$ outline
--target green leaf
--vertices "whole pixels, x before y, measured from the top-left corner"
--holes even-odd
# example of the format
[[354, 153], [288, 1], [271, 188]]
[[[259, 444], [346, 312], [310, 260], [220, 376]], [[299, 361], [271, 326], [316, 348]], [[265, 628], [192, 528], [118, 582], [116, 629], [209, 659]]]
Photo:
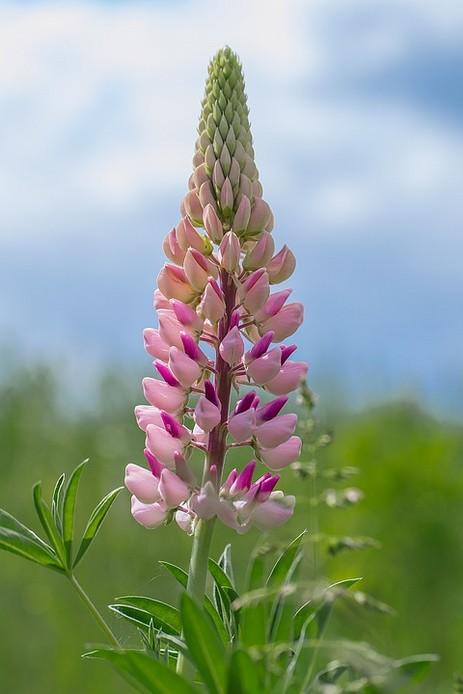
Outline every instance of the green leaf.
[[[255, 604], [249, 604], [241, 608], [240, 613], [240, 639], [242, 644], [248, 647], [252, 646], [265, 644], [267, 631], [267, 605], [263, 602], [259, 602]], [[263, 585], [266, 566], [266, 557], [258, 547], [252, 556], [248, 571], [247, 582], [246, 580], [247, 591], [251, 592]]]
[[51, 547], [45, 542], [34, 532], [15, 518], [11, 514], [0, 508], [0, 528], [4, 528], [12, 530], [41, 546], [45, 550], [54, 556], [54, 553]]
[[73, 564], [73, 568], [77, 565], [87, 550], [97, 533], [108, 512], [116, 498], [125, 487], [119, 487], [112, 491], [104, 497], [94, 509], [90, 517], [84, 532], [80, 546]]
[[[205, 594], [204, 601], [204, 606], [209, 615], [212, 619], [223, 642], [228, 644], [229, 640], [229, 636], [222, 620], [218, 612], [209, 597]], [[181, 586], [185, 588], [187, 587], [188, 579], [188, 573], [181, 568], [169, 562], [164, 561], [160, 561], [158, 563], [171, 573]]]
[[11, 528], [5, 527], [0, 527], [0, 549], [16, 554], [36, 563], [58, 571], [63, 571], [62, 566], [52, 549], [50, 548], [41, 541], [37, 542], [28, 535], [22, 534]]
[[233, 588], [235, 587], [234, 571], [233, 570], [231, 550], [231, 544], [227, 544], [224, 549], [222, 554], [219, 559], [218, 563], [228, 577]]
[[188, 573], [181, 568], [169, 562], [163, 561], [159, 561], [159, 564], [162, 566], [173, 575], [175, 579], [179, 582], [182, 587], [186, 588], [188, 581]]
[[37, 514], [42, 525], [59, 559], [63, 566], [66, 566], [65, 551], [63, 541], [59, 532], [54, 522], [50, 509], [42, 497], [41, 482], [37, 482], [33, 487], [33, 499]]
[[259, 668], [256, 668], [256, 664], [246, 650], [238, 649], [233, 652], [230, 660], [227, 685], [227, 694], [254, 694], [264, 691], [262, 682], [259, 677]]
[[59, 531], [61, 532], [62, 528], [61, 510], [62, 502], [62, 491], [65, 479], [65, 473], [63, 473], [58, 479], [55, 486], [52, 496], [52, 500], [51, 509], [54, 522]]
[[319, 639], [324, 631], [333, 607], [333, 605], [337, 597], [336, 590], [339, 589], [344, 590], [350, 588], [361, 580], [361, 578], [357, 577], [356, 578], [344, 579], [331, 584], [325, 591], [326, 596], [323, 601], [321, 606], [317, 609], [316, 616], [318, 631], [317, 635]]
[[439, 657], [435, 654], [421, 654], [417, 655], [411, 656], [402, 659], [393, 661], [393, 667], [406, 675], [408, 680], [407, 684], [407, 688], [413, 683], [421, 680], [425, 675], [430, 665], [439, 661]]
[[238, 626], [238, 611], [232, 610], [231, 603], [239, 597], [234, 588], [229, 577], [219, 565], [219, 564], [209, 557], [208, 564], [209, 571], [213, 578], [215, 591], [214, 595], [218, 614], [224, 624], [225, 628], [228, 633], [230, 638], [234, 638], [237, 632]]
[[70, 568], [72, 564], [72, 549], [74, 530], [74, 522], [76, 499], [79, 482], [83, 471], [89, 461], [86, 459], [75, 468], [71, 474], [65, 491], [63, 503], [63, 517], [62, 521], [63, 531], [63, 539], [65, 545], [67, 564]]
[[285, 549], [280, 556], [273, 567], [267, 580], [267, 586], [272, 587], [279, 587], [285, 583], [287, 575], [292, 566], [299, 548], [300, 543], [307, 532], [305, 529], [301, 534], [294, 539]]
[[139, 596], [124, 596], [116, 598], [118, 604], [108, 606], [114, 611], [123, 614], [121, 608], [129, 607], [136, 608], [136, 610], [144, 612], [148, 616], [147, 627], [151, 621], [152, 619], [156, 628], [160, 628], [168, 633], [175, 634], [179, 634], [181, 630], [181, 621], [179, 611], [174, 607], [164, 602], [149, 597]]
[[209, 618], [204, 611], [188, 593], [184, 593], [181, 602], [181, 612], [184, 637], [189, 650], [190, 656], [209, 689], [210, 694], [221, 694], [225, 691], [226, 671], [226, 651], [224, 645], [220, 639], [216, 630]]
[[84, 654], [83, 658], [101, 659], [111, 663], [129, 682], [136, 685], [138, 690], [144, 694], [191, 694], [198, 694], [198, 690], [163, 663], [154, 659], [140, 651], [118, 651], [100, 648]]

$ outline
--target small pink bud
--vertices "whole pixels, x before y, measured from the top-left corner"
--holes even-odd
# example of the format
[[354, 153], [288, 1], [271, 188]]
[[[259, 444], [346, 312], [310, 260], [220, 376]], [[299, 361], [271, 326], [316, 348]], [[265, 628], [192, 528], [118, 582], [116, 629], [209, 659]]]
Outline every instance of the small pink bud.
[[187, 333], [182, 331], [180, 334], [182, 344], [185, 354], [199, 364], [204, 367], [208, 364], [208, 359], [204, 352], [200, 349], [193, 337]]
[[269, 205], [262, 199], [257, 197], [254, 201], [247, 230], [249, 234], [254, 234], [264, 231], [271, 220], [272, 214]]
[[167, 365], [163, 361], [155, 360], [154, 364], [158, 372], [165, 382], [170, 386], [180, 386], [179, 382], [174, 375]]
[[238, 475], [236, 468], [234, 468], [229, 474], [226, 479], [221, 488], [221, 492], [228, 495], [232, 486], [236, 479]]
[[245, 492], [249, 490], [251, 486], [254, 473], [257, 462], [254, 459], [247, 464], [239, 474], [234, 482], [231, 486], [230, 490], [230, 494], [233, 496], [237, 494]]
[[297, 415], [293, 413], [289, 413], [275, 418], [262, 424], [256, 428], [255, 433], [256, 438], [260, 446], [264, 448], [275, 448], [289, 439], [294, 433], [297, 422]]
[[192, 224], [188, 217], [184, 217], [178, 226], [177, 237], [180, 243], [180, 233], [182, 237], [184, 246], [186, 251], [190, 247], [197, 250], [202, 253], [204, 250], [204, 240]]
[[263, 385], [275, 378], [279, 372], [281, 367], [281, 350], [277, 347], [254, 360], [249, 363], [247, 367], [247, 376], [251, 379], [258, 385]]
[[269, 284], [267, 272], [263, 269], [260, 269], [253, 272], [240, 287], [239, 292], [241, 298], [244, 306], [250, 314], [254, 314], [261, 309], [267, 300], [269, 293]]
[[239, 329], [235, 326], [230, 330], [222, 341], [219, 348], [220, 354], [223, 360], [227, 362], [232, 367], [240, 361], [244, 353], [244, 343]]
[[225, 311], [225, 304], [222, 290], [220, 288], [217, 283], [213, 278], [209, 278], [208, 283], [205, 289], [199, 306], [199, 310], [202, 315], [213, 324], [217, 323], [223, 316]]
[[248, 410], [252, 407], [254, 403], [257, 396], [256, 395], [255, 391], [250, 391], [241, 399], [237, 402], [234, 411], [234, 415], [239, 414]]
[[169, 260], [178, 265], [182, 265], [185, 253], [178, 242], [175, 227], [167, 235], [164, 240], [163, 245], [163, 249], [165, 254]]
[[191, 469], [187, 463], [184, 456], [177, 451], [174, 456], [175, 472], [178, 477], [186, 483], [190, 487], [195, 485], [195, 477]]
[[202, 222], [203, 209], [198, 196], [196, 192], [190, 190], [185, 196], [183, 200], [183, 209], [195, 226], [200, 226]]
[[159, 483], [159, 491], [162, 498], [168, 508], [175, 508], [189, 497], [189, 490], [187, 485], [173, 472], [166, 468], [162, 471]]
[[256, 500], [261, 503], [267, 500], [274, 489], [280, 478], [278, 475], [271, 475], [268, 472], [266, 476], [260, 480], [259, 489], [256, 495]]
[[270, 401], [264, 405], [260, 408], [256, 410], [257, 423], [260, 424], [270, 420], [277, 416], [288, 400], [288, 395], [284, 395]]
[[303, 304], [299, 302], [295, 302], [285, 306], [275, 315], [265, 320], [260, 326], [260, 330], [264, 333], [270, 330], [274, 330], [274, 341], [279, 342], [285, 339], [294, 333], [303, 322], [304, 312]]
[[285, 244], [282, 249], [273, 257], [267, 265], [267, 272], [268, 270], [270, 284], [274, 284], [282, 282], [289, 278], [293, 273], [295, 268], [296, 262], [295, 258], [293, 254]]
[[203, 216], [203, 221], [204, 227], [209, 237], [213, 243], [219, 244], [223, 237], [223, 227], [221, 222], [212, 204], [208, 204], [204, 209]]
[[158, 330], [150, 328], [146, 328], [143, 332], [144, 342], [144, 346], [147, 353], [156, 358], [163, 360], [168, 360], [169, 345], [162, 339]]
[[274, 250], [274, 241], [272, 235], [268, 232], [264, 231], [261, 236], [252, 249], [248, 251], [243, 261], [243, 269], [250, 271], [265, 267], [272, 257]]
[[[212, 186], [209, 179], [204, 181], [201, 186], [199, 190], [198, 196], [201, 204], [202, 210], [209, 204], [215, 207], [216, 203]], [[202, 214], [201, 217], [202, 220]]]
[[194, 417], [195, 421], [203, 431], [208, 432], [215, 428], [220, 421], [221, 417], [219, 408], [204, 396], [201, 396], [198, 401], [195, 408]]
[[145, 448], [144, 451], [144, 455], [146, 460], [153, 475], [159, 480], [161, 473], [165, 466], [153, 455], [149, 449]]
[[252, 515], [252, 523], [259, 529], [263, 531], [278, 527], [288, 521], [294, 512], [295, 500], [295, 496], [282, 496], [274, 497], [275, 492], [268, 500], [263, 503], [256, 505]]
[[234, 217], [233, 222], [232, 231], [238, 236], [242, 234], [247, 228], [249, 221], [251, 213], [251, 205], [250, 201], [248, 197], [242, 194], [239, 205]]
[[167, 517], [168, 511], [164, 503], [160, 502], [156, 502], [152, 504], [145, 504], [140, 501], [134, 496], [132, 496], [131, 505], [131, 512], [133, 517], [139, 524], [148, 529], [153, 529], [162, 525], [165, 521]]
[[134, 411], [138, 426], [142, 431], [146, 431], [147, 426], [150, 424], [155, 424], [162, 427], [161, 409], [160, 411], [158, 408], [146, 405], [137, 405]]
[[174, 299], [171, 301], [171, 305], [177, 319], [182, 325], [187, 327], [190, 330], [199, 334], [202, 330], [203, 326], [203, 322], [193, 308], [189, 305]]
[[302, 444], [301, 439], [297, 436], [291, 436], [287, 441], [273, 448], [261, 448], [259, 451], [262, 460], [266, 466], [273, 470], [278, 470], [283, 468], [296, 461], [300, 456]]
[[169, 386], [166, 382], [153, 378], [148, 377], [143, 379], [143, 390], [146, 400], [153, 406], [171, 413], [175, 413], [183, 409], [186, 403], [187, 395], [183, 389], [177, 386]]
[[219, 504], [219, 499], [214, 485], [208, 480], [198, 493], [192, 496], [190, 504], [193, 511], [201, 518], [205, 520], [209, 519], [215, 516], [217, 512]]
[[266, 353], [273, 339], [274, 333], [273, 331], [269, 331], [269, 332], [262, 336], [245, 355], [245, 360], [246, 364], [250, 363], [251, 361], [260, 357]]
[[194, 289], [199, 292], [203, 291], [208, 281], [209, 276], [217, 277], [218, 273], [216, 265], [198, 251], [190, 248], [185, 255], [184, 264], [184, 268], [185, 274], [189, 282]]
[[197, 363], [181, 350], [174, 346], [170, 348], [169, 359], [169, 367], [175, 377], [182, 386], [189, 389], [201, 376], [202, 370], [198, 363]]
[[183, 444], [187, 444], [191, 439], [191, 433], [189, 429], [183, 425], [178, 422], [172, 415], [164, 411], [161, 411], [161, 415], [162, 425], [167, 432], [173, 437], [181, 440]]
[[221, 265], [227, 272], [232, 273], [237, 271], [240, 257], [240, 243], [238, 237], [232, 231], [228, 231], [224, 236], [220, 245], [218, 255], [219, 261]]
[[194, 299], [195, 295], [195, 291], [188, 281], [185, 273], [183, 269], [171, 264], [166, 264], [161, 270], [157, 278], [157, 283], [163, 295], [168, 299], [176, 299], [188, 303]]
[[160, 499], [160, 494], [158, 488], [158, 481], [149, 470], [134, 464], [127, 464], [125, 471], [125, 476], [124, 483], [129, 492], [137, 497], [138, 500], [146, 504], [154, 503]]
[[146, 446], [163, 464], [173, 469], [175, 460], [174, 456], [177, 451], [182, 452], [184, 446], [181, 440], [173, 436], [163, 428], [153, 425], [149, 425], [147, 428]]
[[262, 321], [276, 314], [281, 310], [287, 299], [292, 292], [290, 288], [271, 294], [266, 302], [263, 308], [256, 316], [256, 320]]
[[282, 366], [289, 358], [297, 349], [297, 345], [293, 344], [292, 345], [286, 346], [282, 345], [280, 346], [281, 352], [281, 360]]
[[233, 191], [231, 183], [228, 177], [225, 180], [221, 190], [220, 197], [220, 204], [222, 211], [224, 215], [229, 215], [232, 209], [234, 200], [233, 195]]
[[254, 408], [249, 409], [234, 415], [229, 419], [228, 430], [237, 443], [242, 443], [248, 440], [253, 436], [256, 424], [256, 414]]
[[287, 361], [281, 368], [279, 373], [276, 377], [266, 384], [266, 389], [273, 394], [278, 395], [282, 395], [290, 392], [296, 389], [307, 375], [308, 367], [305, 362], [297, 362]]

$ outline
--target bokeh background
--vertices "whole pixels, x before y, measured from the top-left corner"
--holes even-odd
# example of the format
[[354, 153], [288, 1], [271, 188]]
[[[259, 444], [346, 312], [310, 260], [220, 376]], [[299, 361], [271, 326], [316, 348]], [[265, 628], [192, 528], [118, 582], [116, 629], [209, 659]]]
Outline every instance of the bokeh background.
[[[277, 243], [287, 242], [298, 255], [293, 294], [306, 304], [307, 318], [299, 336], [300, 355], [311, 363], [311, 385], [319, 395], [319, 417], [335, 434], [335, 442], [323, 455], [324, 462], [359, 466], [365, 501], [347, 512], [331, 512], [323, 522], [336, 534], [355, 533], [378, 536], [384, 548], [339, 557], [325, 565], [330, 577], [364, 574], [366, 589], [396, 607], [398, 616], [370, 621], [349, 616], [347, 630], [395, 656], [422, 651], [438, 652], [442, 657], [425, 692], [450, 692], [453, 673], [463, 668], [462, 524], [463, 390], [463, 180], [460, 169], [463, 158], [463, 6], [459, 0], [290, 0], [174, 1], [0, 2], [0, 504], [31, 520], [30, 485], [40, 476], [49, 489], [55, 476], [89, 455], [93, 460], [82, 501], [87, 511], [100, 494], [119, 482], [125, 461], [139, 458], [142, 441], [130, 411], [140, 397], [138, 378], [151, 369], [141, 345], [141, 330], [152, 323], [151, 293], [161, 262], [160, 241], [178, 219], [178, 204], [186, 188], [207, 62], [218, 47], [229, 43], [244, 63], [258, 165], [267, 198], [275, 211]], [[125, 692], [116, 676], [99, 664], [79, 662], [83, 642], [100, 638], [80, 606], [57, 577], [2, 554], [0, 581], [2, 628], [0, 662], [5, 692]], [[155, 565], [160, 557], [184, 563], [189, 540], [168, 529], [149, 536], [129, 520], [126, 499], [120, 501], [81, 573], [103, 606], [117, 594], [147, 590], [166, 598], [174, 588]], [[243, 569], [255, 536], [232, 542]], [[304, 504], [286, 536], [308, 521]]]

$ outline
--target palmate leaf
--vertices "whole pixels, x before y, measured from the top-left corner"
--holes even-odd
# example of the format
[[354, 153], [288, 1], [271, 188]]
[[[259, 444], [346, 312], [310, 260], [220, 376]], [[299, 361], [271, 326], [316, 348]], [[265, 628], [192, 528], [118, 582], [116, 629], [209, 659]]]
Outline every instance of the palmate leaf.
[[224, 694], [227, 671], [227, 656], [225, 647], [218, 634], [211, 620], [205, 612], [188, 593], [184, 593], [181, 602], [181, 613], [184, 638], [187, 645], [190, 657], [204, 680], [210, 694]]
[[198, 690], [187, 681], [178, 675], [165, 664], [140, 651], [117, 651], [109, 649], [99, 648], [82, 655], [84, 658], [101, 659], [111, 663], [125, 678], [131, 684], [144, 694], [190, 694], [198, 694]]
[[208, 568], [214, 582], [214, 595], [217, 612], [221, 617], [231, 639], [237, 634], [239, 616], [239, 612], [231, 609], [231, 603], [239, 597], [232, 584], [232, 581], [219, 564], [214, 561], [213, 559], [209, 558], [208, 563]]
[[109, 606], [110, 609], [124, 617], [130, 621], [144, 625], [148, 628], [152, 620], [156, 629], [160, 629], [170, 634], [178, 635], [181, 630], [181, 621], [179, 611], [174, 607], [164, 602], [149, 597], [139, 596], [124, 596], [115, 599], [119, 602]]
[[56, 554], [63, 566], [66, 566], [66, 561], [65, 550], [63, 540], [55, 523], [51, 512], [48, 506], [42, 497], [41, 482], [37, 482], [33, 487], [33, 498], [36, 511], [40, 521], [49, 539]]
[[74, 527], [74, 521], [77, 492], [81, 475], [89, 460], [87, 458], [75, 468], [71, 474], [64, 494], [62, 519], [63, 539], [65, 547], [67, 564], [72, 567], [72, 550]]
[[91, 514], [86, 527], [75, 559], [73, 563], [73, 568], [77, 566], [92, 542], [105, 518], [113, 503], [124, 487], [119, 487], [109, 493], [100, 501]]
[[[228, 643], [230, 639], [228, 633], [220, 615], [216, 609], [209, 596], [205, 595], [204, 600], [204, 605], [205, 609], [213, 621], [219, 634], [219, 635], [224, 643]], [[188, 581], [188, 573], [181, 568], [169, 562], [163, 561], [159, 561], [159, 564], [169, 572], [177, 581], [182, 587], [186, 589]]]

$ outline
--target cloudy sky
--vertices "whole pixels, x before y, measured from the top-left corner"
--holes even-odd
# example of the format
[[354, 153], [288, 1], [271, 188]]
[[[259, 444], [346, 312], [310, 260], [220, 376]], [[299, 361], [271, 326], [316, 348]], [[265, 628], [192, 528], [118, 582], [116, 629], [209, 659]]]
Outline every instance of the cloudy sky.
[[307, 320], [300, 337], [301, 352], [311, 363], [313, 382], [328, 400], [339, 387], [355, 403], [389, 396], [414, 394], [436, 412], [463, 412], [463, 118], [463, 3], [459, 0], [268, 0], [137, 2], [0, 2], [0, 342], [14, 347], [26, 360], [66, 358], [81, 375], [107, 363], [143, 364], [140, 330], [151, 322], [151, 290], [161, 263], [160, 241], [178, 218], [178, 203], [186, 187], [207, 63], [216, 49], [227, 43], [240, 54], [245, 70], [257, 158], [266, 196], [275, 210], [277, 243], [289, 242], [300, 261], [292, 285], [307, 307]]

